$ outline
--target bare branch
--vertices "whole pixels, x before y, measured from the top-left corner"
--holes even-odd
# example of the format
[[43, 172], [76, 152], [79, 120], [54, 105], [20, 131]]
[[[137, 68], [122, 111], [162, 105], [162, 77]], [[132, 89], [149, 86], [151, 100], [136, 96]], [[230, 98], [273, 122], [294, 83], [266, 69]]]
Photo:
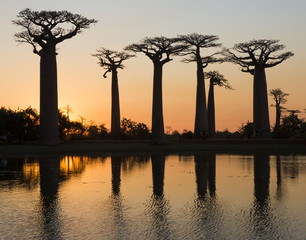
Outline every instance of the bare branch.
[[103, 75], [104, 78], [107, 78], [107, 73], [110, 72], [111, 72], [111, 68], [109, 67], [105, 73]]
[[17, 42], [22, 43], [30, 43], [28, 44], [32, 45], [33, 49], [33, 53], [40, 55], [40, 51], [37, 50], [37, 43], [35, 43], [29, 35], [27, 31], [23, 31], [23, 32], [18, 33], [13, 36], [15, 37]]

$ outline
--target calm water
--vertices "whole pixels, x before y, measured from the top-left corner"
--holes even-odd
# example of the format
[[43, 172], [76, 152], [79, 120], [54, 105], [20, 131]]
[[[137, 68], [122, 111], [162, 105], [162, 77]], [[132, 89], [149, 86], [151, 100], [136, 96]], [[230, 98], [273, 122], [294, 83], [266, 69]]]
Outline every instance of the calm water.
[[0, 159], [0, 239], [306, 239], [306, 155], [292, 155], [282, 156], [260, 154], [250, 155], [225, 155], [196, 153], [188, 155], [167, 155], [163, 154], [143, 155], [117, 155], [43, 158], [37, 159]]

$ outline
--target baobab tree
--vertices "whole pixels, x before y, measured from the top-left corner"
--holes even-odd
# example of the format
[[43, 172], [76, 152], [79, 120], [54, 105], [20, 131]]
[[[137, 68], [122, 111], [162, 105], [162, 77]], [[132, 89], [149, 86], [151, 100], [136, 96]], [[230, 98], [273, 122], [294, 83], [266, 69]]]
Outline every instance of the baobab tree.
[[119, 97], [118, 78], [118, 74], [117, 70], [125, 68], [122, 62], [135, 56], [134, 55], [123, 52], [114, 51], [103, 48], [99, 49], [101, 50], [97, 50], [98, 54], [92, 54], [99, 59], [99, 63], [101, 67], [103, 67], [106, 71], [103, 76], [105, 78], [107, 77], [107, 73], [110, 72], [112, 73], [112, 83], [111, 97], [112, 101], [111, 114], [111, 133], [112, 137], [120, 137], [120, 108]]
[[250, 73], [254, 76], [253, 85], [253, 120], [255, 128], [255, 136], [263, 138], [270, 138], [270, 128], [268, 106], [267, 87], [265, 69], [273, 67], [279, 64], [294, 55], [292, 52], [285, 52], [278, 55], [275, 53], [285, 48], [285, 45], [278, 44], [279, 40], [269, 40], [261, 39], [259, 40], [252, 40], [248, 42], [236, 44], [232, 50], [225, 48], [223, 52], [228, 61], [239, 65], [243, 68], [240, 71]]
[[278, 131], [279, 131], [281, 115], [282, 110], [285, 109], [285, 108], [281, 106], [281, 105], [286, 103], [287, 101], [286, 97], [290, 94], [284, 92], [279, 88], [275, 88], [277, 89], [273, 89], [269, 90], [269, 95], [272, 96], [272, 97], [275, 102], [275, 104], [271, 104], [272, 107], [273, 105], [276, 109], [276, 117], [274, 129], [272, 135], [277, 135]]
[[218, 47], [222, 45], [219, 43], [215, 43], [220, 39], [214, 35], [203, 35], [195, 33], [187, 35], [182, 35], [178, 36], [181, 42], [187, 47], [181, 55], [190, 56], [182, 61], [186, 63], [196, 62], [197, 66], [197, 80], [196, 103], [196, 109], [194, 131], [194, 138], [202, 138], [203, 134], [208, 135], [208, 124], [206, 102], [205, 84], [204, 69], [211, 63], [220, 62], [220, 59], [215, 58], [216, 53], [208, 56], [202, 57], [201, 54], [201, 49], [205, 48]]
[[136, 53], [139, 52], [143, 53], [150, 58], [153, 63], [154, 68], [153, 79], [153, 96], [152, 119], [152, 139], [153, 143], [159, 143], [163, 142], [164, 138], [164, 127], [163, 112], [162, 89], [162, 72], [164, 64], [165, 64], [173, 60], [170, 56], [173, 55], [178, 55], [184, 48], [184, 46], [178, 43], [178, 39], [174, 38], [168, 38], [161, 36], [163, 37], [147, 38], [143, 39], [140, 43], [128, 45], [124, 50], [132, 51]]
[[56, 46], [60, 43], [75, 36], [76, 34], [80, 33], [82, 29], [88, 29], [91, 23], [96, 23], [97, 21], [93, 19], [88, 19], [78, 14], [73, 14], [67, 11], [33, 11], [27, 8], [19, 13], [17, 16], [18, 20], [13, 21], [13, 24], [21, 27], [25, 30], [14, 35], [17, 42], [30, 44], [33, 48], [33, 53], [39, 55], [40, 59], [40, 120], [39, 139], [41, 144], [51, 145], [55, 145], [59, 143], [58, 114], [57, 74], [57, 70], [56, 55], [57, 55]]
[[229, 89], [233, 90], [233, 88], [229, 85], [228, 80], [224, 78], [224, 76], [217, 71], [209, 71], [211, 72], [207, 72], [205, 78], [206, 78], [210, 79], [210, 83], [208, 99], [208, 108], [207, 106], [208, 112], [208, 120], [209, 132], [209, 136], [213, 138], [215, 134], [215, 111], [214, 92], [214, 88], [215, 84], [217, 86], [224, 87], [227, 89]]

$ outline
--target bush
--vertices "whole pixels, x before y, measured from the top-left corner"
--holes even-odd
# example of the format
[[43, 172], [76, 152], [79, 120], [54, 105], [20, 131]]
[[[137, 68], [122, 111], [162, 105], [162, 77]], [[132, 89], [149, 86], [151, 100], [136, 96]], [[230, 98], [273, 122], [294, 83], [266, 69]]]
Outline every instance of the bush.
[[144, 139], [149, 137], [150, 135], [150, 131], [146, 124], [142, 123], [138, 123], [129, 119], [123, 118], [121, 122], [121, 134], [123, 138], [134, 139], [132, 138]]
[[249, 139], [254, 137], [255, 127], [254, 128], [254, 123], [252, 122], [247, 121], [245, 125], [242, 122], [240, 129], [239, 127], [238, 131], [242, 137], [248, 138]]

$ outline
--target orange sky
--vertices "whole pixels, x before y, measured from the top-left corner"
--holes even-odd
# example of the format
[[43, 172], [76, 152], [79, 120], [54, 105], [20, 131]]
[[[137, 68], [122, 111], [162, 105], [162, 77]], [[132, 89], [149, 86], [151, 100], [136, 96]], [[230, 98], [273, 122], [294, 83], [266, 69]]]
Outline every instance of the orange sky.
[[[42, 3], [32, 0], [25, 3], [21, 1], [0, 3], [2, 29], [6, 30], [1, 40], [0, 105], [14, 109], [31, 106], [39, 110], [39, 57], [33, 54], [30, 45], [19, 45], [14, 41], [13, 34], [21, 30], [10, 22], [15, 19], [18, 12], [27, 7], [37, 10], [66, 10], [99, 20], [99, 22], [79, 35], [58, 45], [58, 78], [59, 108], [68, 105], [74, 110], [70, 117], [75, 120], [85, 117], [86, 122], [104, 123], [110, 128], [110, 103], [111, 97], [110, 76], [104, 80], [102, 76], [104, 72], [97, 64], [97, 59], [91, 56], [98, 48], [103, 47], [120, 51], [127, 45], [139, 41], [145, 36], [153, 37], [163, 35], [167, 37], [174, 37], [178, 34], [186, 34], [193, 33], [218, 35], [222, 44], [227, 47], [231, 47], [236, 43], [262, 38], [279, 40], [286, 45], [286, 50], [294, 52], [295, 56], [266, 72], [268, 89], [279, 88], [290, 94], [286, 107], [303, 111], [306, 107], [306, 75], [304, 69], [306, 65], [306, 34], [303, 30], [306, 22], [306, 3], [297, 0], [294, 5], [286, 1], [279, 1], [277, 5], [263, 1], [264, 8], [239, 0], [232, 4], [220, 0], [213, 3], [209, 1], [174, 1], [169, 1], [160, 8], [159, 1], [149, 1], [145, 3], [141, 1], [120, 2], [93, 1], [90, 6], [82, 1], [64, 1], [55, 1], [51, 4]], [[173, 61], [165, 65], [163, 75], [164, 124], [180, 131], [184, 129], [193, 130], [195, 114], [196, 65], [179, 62], [182, 58], [176, 57]], [[252, 121], [252, 76], [239, 70], [238, 66], [229, 63], [210, 65], [206, 70], [219, 70], [229, 81], [235, 91], [215, 88], [216, 112], [216, 127], [219, 131], [227, 128], [231, 131], [236, 130], [243, 122]], [[121, 116], [151, 125], [153, 67], [151, 61], [139, 53], [136, 58], [126, 61], [126, 69], [119, 71], [119, 84]], [[270, 108], [270, 123], [274, 123], [275, 110]], [[300, 117], [306, 117], [303, 112]], [[269, 97], [269, 104], [273, 103]], [[286, 15], [286, 19], [281, 16]]]

